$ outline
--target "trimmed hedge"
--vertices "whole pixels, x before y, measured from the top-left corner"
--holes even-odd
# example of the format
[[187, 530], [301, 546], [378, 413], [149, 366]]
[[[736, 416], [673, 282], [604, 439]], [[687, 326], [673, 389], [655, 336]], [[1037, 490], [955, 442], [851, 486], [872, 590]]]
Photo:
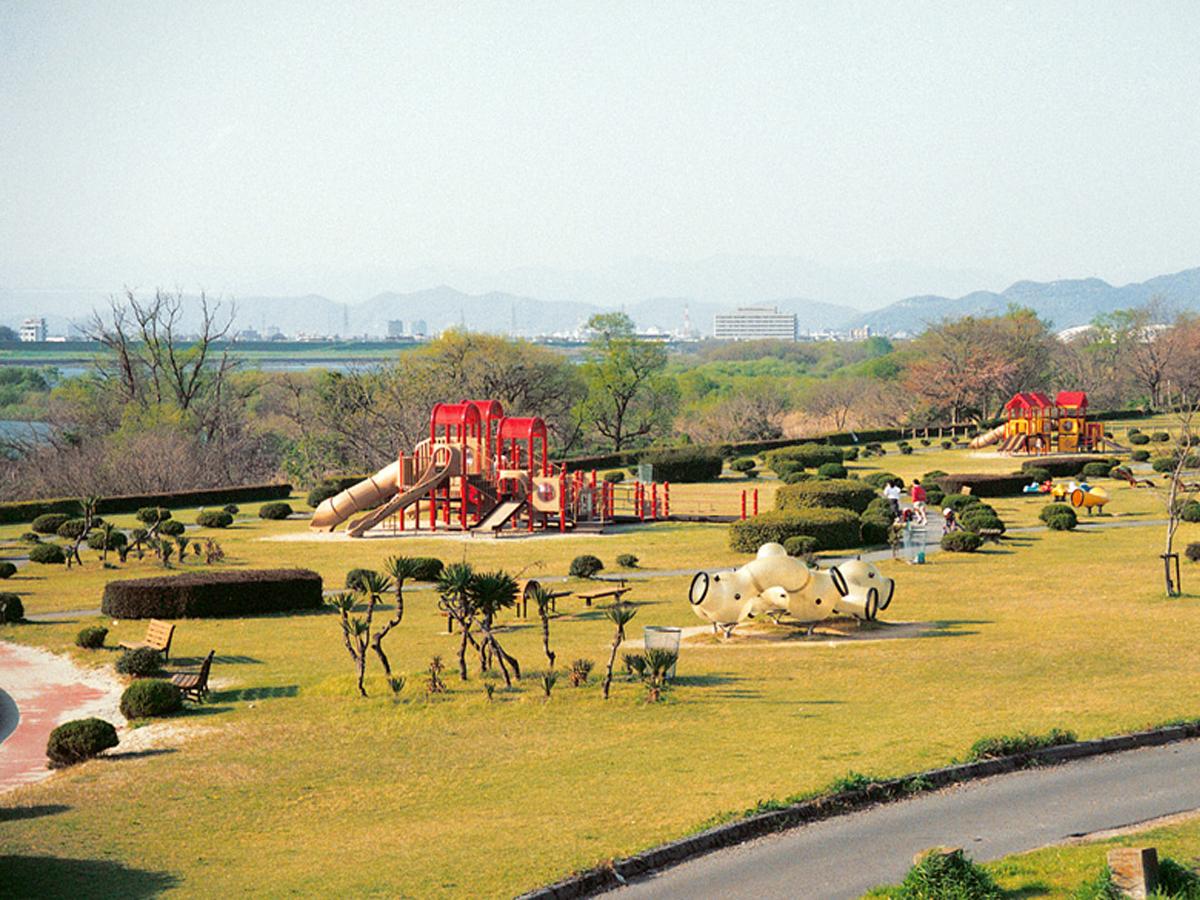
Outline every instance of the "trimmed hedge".
[[816, 468], [827, 463], [843, 463], [845, 454], [839, 449], [825, 444], [809, 443], [802, 443], [797, 445], [776, 449], [765, 454], [766, 465], [777, 472], [779, 471], [777, 464], [783, 464], [783, 468]]
[[675, 449], [647, 451], [641, 455], [638, 462], [652, 465], [654, 470], [654, 479], [659, 482], [682, 483], [690, 483], [714, 480], [720, 477], [723, 468], [724, 460], [716, 450], [694, 447], [684, 447]]
[[1189, 499], [1183, 503], [1179, 510], [1179, 518], [1183, 521], [1191, 523], [1195, 523], [1200, 522], [1200, 501]]
[[1011, 475], [995, 474], [955, 474], [939, 478], [936, 483], [946, 495], [959, 494], [962, 487], [967, 486], [971, 488], [971, 494], [978, 497], [1001, 497], [1021, 494], [1024, 488], [1030, 481], [1026, 473], [1016, 473]]
[[16, 565], [7, 561], [2, 561], [0, 564], [0, 580], [8, 579], [14, 575], [17, 571]]
[[903, 479], [889, 472], [876, 472], [863, 476], [861, 480], [878, 489], [882, 489], [889, 481], [893, 481], [897, 482], [899, 486], [903, 488], [905, 484]]
[[1041, 457], [1021, 463], [1021, 472], [1028, 474], [1032, 470], [1040, 470], [1046, 473], [1048, 477], [1058, 478], [1078, 476], [1087, 464], [1095, 462], [1107, 462], [1109, 468], [1119, 463], [1119, 460], [1091, 455], [1076, 455], [1071, 456], [1048, 458]]
[[756, 468], [756, 462], [753, 458], [746, 457], [733, 460], [728, 466], [732, 471], [739, 472], [746, 472]]
[[831, 479], [827, 480], [812, 480], [780, 487], [776, 492], [775, 503], [776, 510], [788, 510], [822, 508], [840, 508], [862, 513], [876, 496], [875, 490], [869, 485], [856, 479]]
[[996, 530], [1003, 534], [1007, 529], [1003, 521], [990, 506], [983, 504], [968, 506], [959, 517], [959, 521], [965, 530], [978, 534], [985, 530]]
[[162, 657], [160, 651], [151, 647], [140, 647], [124, 650], [115, 665], [117, 673], [139, 677], [148, 676], [158, 674], [162, 669]]
[[162, 522], [158, 527], [158, 534], [172, 537], [184, 534], [186, 527], [183, 522], [173, 519], [169, 519]]
[[195, 572], [174, 576], [112, 581], [105, 586], [101, 609], [104, 614], [118, 619], [160, 618], [164, 619], [242, 616], [321, 608], [323, 604], [321, 575], [307, 569], [271, 569]]
[[32, 522], [32, 530], [36, 533], [44, 535], [56, 535], [60, 527], [61, 527], [73, 517], [64, 513], [48, 513], [36, 517]]
[[75, 641], [76, 645], [82, 648], [89, 649], [99, 649], [103, 647], [108, 633], [108, 629], [101, 626], [89, 626], [80, 630], [77, 634]]
[[844, 480], [848, 478], [848, 470], [842, 463], [825, 463], [818, 467], [817, 474], [819, 478]]
[[74, 518], [68, 520], [61, 525], [56, 532], [57, 536], [67, 539], [72, 540], [78, 539], [86, 533], [87, 529], [87, 524], [84, 518]]
[[1094, 461], [1084, 465], [1081, 471], [1082, 476], [1095, 478], [1100, 477], [1107, 477], [1113, 467], [1108, 461]]
[[604, 568], [602, 561], [596, 556], [588, 554], [584, 554], [575, 557], [571, 562], [569, 568], [569, 575], [572, 577], [589, 579]]
[[858, 546], [860, 539], [860, 521], [858, 515], [848, 509], [830, 508], [813, 508], [796, 510], [771, 511], [743, 520], [732, 523], [730, 527], [730, 545], [735, 551], [753, 553], [763, 544], [771, 542], [785, 544], [788, 538], [804, 535], [814, 538], [820, 550], [836, 550]]
[[1039, 519], [1051, 529], [1061, 531], [1072, 530], [1078, 525], [1078, 519], [1075, 510], [1067, 504], [1061, 503], [1052, 503], [1044, 507], [1039, 514]]
[[70, 766], [96, 756], [105, 750], [117, 746], [119, 742], [115, 727], [108, 722], [97, 718], [89, 718], [69, 721], [55, 728], [49, 735], [46, 752], [51, 768], [60, 768]]
[[1170, 457], [1164, 456], [1160, 456], [1154, 458], [1151, 462], [1152, 469], [1157, 473], [1169, 473], [1173, 471], [1176, 465], [1176, 460]]
[[183, 704], [181, 691], [169, 681], [158, 679], [147, 679], [134, 682], [123, 693], [120, 702], [120, 710], [129, 721], [134, 719], [168, 715], [180, 710]]
[[170, 519], [172, 515], [171, 511], [165, 507], [157, 506], [140, 507], [136, 513], [136, 518], [141, 522], [149, 526]]
[[30, 548], [29, 557], [31, 562], [42, 564], [65, 564], [66, 560], [65, 552], [60, 545], [53, 543], [41, 543]]
[[[118, 550], [123, 547], [128, 543], [128, 539], [125, 533], [118, 530], [114, 530], [109, 535], [107, 541], [107, 549], [111, 551]], [[104, 551], [106, 542], [104, 532], [98, 530], [93, 532], [88, 536], [87, 545], [90, 549], [98, 551]]]
[[602, 477], [602, 481], [606, 483], [615, 484], [623, 483], [625, 479], [625, 471], [617, 469], [605, 472]]
[[1144, 462], [1150, 459], [1150, 452], [1142, 449], [1132, 450], [1130, 455], [1132, 460], [1138, 462]]
[[223, 509], [217, 509], [215, 510], [205, 510], [200, 512], [197, 516], [196, 522], [200, 527], [209, 528], [226, 528], [233, 524], [234, 516]]
[[780, 476], [780, 480], [785, 484], [790, 485], [812, 480], [815, 476], [810, 473], [805, 472], [801, 470], [792, 471]]
[[271, 502], [263, 505], [260, 509], [259, 514], [260, 518], [268, 520], [282, 520], [288, 518], [293, 512], [292, 508], [287, 502]]
[[806, 535], [798, 535], [787, 539], [783, 545], [788, 555], [792, 557], [803, 557], [815, 552], [819, 549], [818, 542], [816, 538]]
[[949, 494], [944, 496], [941, 505], [951, 508], [957, 513], [961, 514], [965, 509], [983, 502], [976, 495]]
[[1150, 443], [1150, 436], [1143, 433], [1135, 433], [1129, 435], [1129, 440], [1132, 445], [1145, 445]]
[[[158, 494], [113, 496], [99, 499], [96, 509], [97, 514], [129, 513], [150, 505], [188, 507], [287, 498], [292, 492], [291, 484], [273, 484], [224, 487]], [[48, 499], [0, 503], [0, 524], [31, 522], [43, 514], [63, 514], [68, 518], [77, 516], [80, 508], [78, 498], [52, 498]]]
[[979, 549], [982, 544], [982, 538], [974, 532], [967, 530], [946, 533], [941, 539], [940, 545], [943, 550], [950, 552], [974, 552]]
[[24, 610], [22, 601], [17, 594], [5, 592], [0, 594], [0, 624], [21, 622], [24, 618]]
[[414, 557], [413, 562], [417, 564], [413, 575], [414, 581], [435, 582], [440, 578], [444, 568], [444, 564], [440, 559], [433, 557]]

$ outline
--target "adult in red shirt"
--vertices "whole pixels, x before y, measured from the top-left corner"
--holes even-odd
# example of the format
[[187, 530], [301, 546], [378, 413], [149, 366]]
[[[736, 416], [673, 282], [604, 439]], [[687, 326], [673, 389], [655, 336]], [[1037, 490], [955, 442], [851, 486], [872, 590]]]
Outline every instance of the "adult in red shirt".
[[918, 479], [914, 479], [911, 489], [911, 498], [917, 523], [923, 525], [927, 523], [926, 507], [927, 495], [925, 490]]

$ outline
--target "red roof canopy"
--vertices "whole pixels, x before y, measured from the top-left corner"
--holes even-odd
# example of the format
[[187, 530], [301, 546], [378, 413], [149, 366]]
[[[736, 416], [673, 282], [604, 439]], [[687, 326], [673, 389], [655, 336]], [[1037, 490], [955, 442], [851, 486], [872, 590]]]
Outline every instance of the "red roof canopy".
[[500, 420], [499, 437], [503, 440], [529, 440], [535, 437], [540, 437], [544, 442], [547, 438], [547, 431], [544, 421], [538, 417], [506, 417]]
[[1056, 397], [1056, 405], [1060, 407], [1075, 408], [1082, 410], [1086, 410], [1088, 406], [1088, 402], [1086, 392], [1082, 391], [1059, 391]]
[[1019, 392], [1012, 397], [1005, 406], [1005, 411], [1012, 412], [1020, 410], [1047, 409], [1054, 405], [1044, 393], [1035, 391], [1031, 392]]

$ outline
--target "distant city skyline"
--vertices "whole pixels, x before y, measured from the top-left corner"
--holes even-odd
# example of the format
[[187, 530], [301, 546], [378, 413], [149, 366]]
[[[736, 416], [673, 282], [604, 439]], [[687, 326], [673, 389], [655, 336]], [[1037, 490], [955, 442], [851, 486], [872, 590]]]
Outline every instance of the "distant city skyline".
[[[1191, 37], [1200, 31], [1200, 6], [1187, 3], [984, 3], [944, 6], [881, 2], [830, 4], [423, 4], [280, 2], [191, 4], [29, 3], [0, 0], [0, 287], [180, 288], [236, 295], [321, 293], [341, 302], [446, 283], [466, 291], [500, 290], [589, 303], [636, 285], [662, 285], [667, 295], [696, 296], [672, 272], [722, 273], [721, 260], [760, 259], [769, 291], [745, 284], [748, 302], [798, 295], [869, 309], [911, 294], [1001, 290], [1014, 280], [1099, 277], [1117, 285], [1200, 264], [1194, 209], [1200, 208], [1200, 110], [1193, 96], [1200, 68]], [[751, 267], [728, 264], [729, 282], [751, 278]]]

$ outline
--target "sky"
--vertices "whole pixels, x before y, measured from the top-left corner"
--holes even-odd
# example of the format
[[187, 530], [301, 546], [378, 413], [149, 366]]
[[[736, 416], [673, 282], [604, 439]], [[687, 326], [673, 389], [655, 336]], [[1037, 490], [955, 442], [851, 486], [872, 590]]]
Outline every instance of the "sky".
[[625, 264], [679, 266], [718, 259], [802, 260], [829, 271], [900, 268], [922, 274], [902, 285], [1004, 287], [1010, 280], [1097, 276], [1118, 284], [1200, 265], [1200, 52], [1200, 4], [1192, 2], [730, 2], [579, 3], [47, 2], [0, 2], [0, 288], [169, 284], [258, 293], [414, 289], [422, 276], [501, 281], [512, 271], [619, 271]]

